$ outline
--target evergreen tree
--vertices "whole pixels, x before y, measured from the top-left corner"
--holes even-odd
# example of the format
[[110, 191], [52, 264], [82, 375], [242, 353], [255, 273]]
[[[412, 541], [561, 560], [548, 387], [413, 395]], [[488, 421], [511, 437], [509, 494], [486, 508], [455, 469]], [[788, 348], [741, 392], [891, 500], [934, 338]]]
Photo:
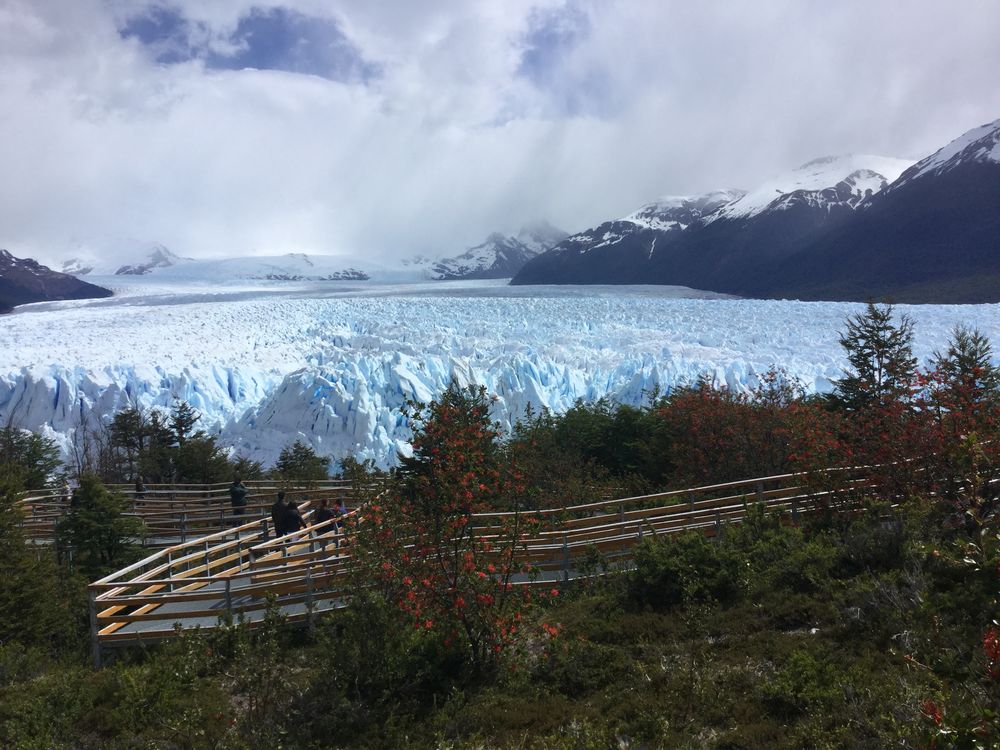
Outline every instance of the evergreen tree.
[[196, 410], [184, 401], [177, 401], [171, 411], [169, 419], [169, 423], [174, 435], [174, 437], [178, 445], [183, 445], [188, 438], [197, 436], [201, 434], [200, 432], [195, 432], [195, 424], [200, 420], [201, 416]]
[[199, 432], [186, 438], [184, 442], [171, 451], [177, 481], [189, 483], [217, 483], [226, 481], [231, 478], [233, 472], [224, 451], [218, 446], [216, 437]]
[[144, 446], [139, 456], [139, 472], [145, 477], [147, 482], [159, 483], [172, 482], [174, 473], [174, 445], [175, 437], [167, 418], [161, 411], [153, 410], [149, 413], [145, 428], [145, 436]]
[[907, 401], [910, 396], [916, 375], [916, 359], [912, 354], [913, 320], [903, 314], [898, 325], [893, 322], [894, 307], [888, 304], [880, 305], [869, 302], [865, 312], [847, 318], [845, 332], [841, 333], [839, 340], [847, 355], [850, 368], [837, 383], [833, 400], [840, 406], [852, 411]]
[[263, 478], [264, 474], [261, 462], [250, 459], [242, 456], [236, 455], [230, 459], [230, 469], [229, 473], [233, 476], [238, 476], [245, 480], [258, 480]]
[[954, 328], [948, 348], [944, 353], [935, 352], [931, 363], [941, 379], [942, 388], [953, 396], [952, 401], [962, 401], [972, 404], [997, 404], [1000, 400], [1000, 368], [993, 363], [993, 354], [991, 342], [981, 331], [959, 325]]
[[95, 580], [138, 559], [142, 552], [137, 542], [146, 531], [140, 518], [125, 515], [125, 502], [123, 498], [108, 491], [95, 475], [85, 474], [80, 477], [80, 485], [75, 495], [74, 504], [57, 529], [57, 543], [64, 552], [73, 551], [73, 566], [90, 580]]
[[61, 465], [58, 449], [53, 441], [8, 423], [0, 432], [0, 464], [6, 464], [17, 469], [24, 489], [35, 490], [43, 488], [51, 479], [53, 475]]
[[330, 457], [320, 457], [309, 445], [297, 439], [293, 445], [285, 447], [281, 452], [273, 473], [280, 478], [287, 480], [311, 481], [328, 479], [329, 473]]
[[55, 651], [72, 646], [80, 621], [72, 611], [82, 594], [74, 579], [61, 574], [50, 549], [46, 546], [35, 548], [28, 544], [20, 525], [22, 513], [16, 502], [24, 488], [23, 478], [30, 473], [18, 464], [0, 461], [0, 569], [3, 573], [0, 577], [0, 645], [14, 643], [23, 646], [40, 646]]

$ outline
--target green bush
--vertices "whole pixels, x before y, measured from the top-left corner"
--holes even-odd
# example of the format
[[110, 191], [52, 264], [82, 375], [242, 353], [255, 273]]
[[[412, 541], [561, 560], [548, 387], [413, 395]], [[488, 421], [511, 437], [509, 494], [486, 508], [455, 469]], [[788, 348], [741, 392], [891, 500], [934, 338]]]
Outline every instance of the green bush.
[[713, 542], [697, 531], [678, 535], [662, 537], [647, 537], [637, 547], [635, 553], [635, 568], [630, 577], [630, 594], [635, 603], [657, 609], [669, 609], [683, 603], [715, 600], [724, 604], [735, 602], [744, 591], [743, 569], [746, 565], [730, 544]]
[[630, 671], [630, 660], [622, 649], [578, 639], [566, 639], [563, 643], [555, 643], [548, 658], [539, 663], [538, 678], [562, 694], [572, 698], [578, 698], [600, 690], [626, 677]]
[[785, 663], [768, 679], [761, 682], [760, 695], [771, 711], [783, 718], [792, 718], [809, 712], [829, 714], [829, 708], [841, 695], [837, 680], [838, 670], [826, 655], [816, 655], [805, 649], [794, 651]]

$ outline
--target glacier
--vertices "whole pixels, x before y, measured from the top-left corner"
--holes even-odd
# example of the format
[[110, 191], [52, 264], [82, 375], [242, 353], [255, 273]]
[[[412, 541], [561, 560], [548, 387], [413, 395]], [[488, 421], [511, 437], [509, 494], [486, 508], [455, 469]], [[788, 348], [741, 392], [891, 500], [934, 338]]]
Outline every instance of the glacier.
[[[492, 399], [494, 416], [507, 431], [528, 407], [562, 412], [577, 402], [607, 397], [628, 404], [642, 404], [654, 389], [665, 391], [705, 374], [732, 389], [751, 389], [771, 366], [782, 366], [811, 392], [829, 392], [846, 363], [837, 339], [847, 316], [863, 309], [859, 304], [736, 299], [677, 287], [508, 287], [504, 281], [394, 284], [246, 282], [200, 284], [152, 277], [106, 279], [117, 295], [109, 299], [27, 305], [0, 319], [0, 419], [53, 437], [67, 458], [83, 429], [128, 406], [167, 408], [181, 398], [202, 413], [201, 426], [240, 454], [271, 465], [282, 448], [299, 438], [335, 460], [350, 455], [388, 467], [410, 450], [406, 403], [431, 400], [453, 381], [484, 386]], [[1000, 305], [899, 306], [916, 324], [915, 354], [923, 361], [946, 345], [955, 324], [973, 325], [1000, 342]]]

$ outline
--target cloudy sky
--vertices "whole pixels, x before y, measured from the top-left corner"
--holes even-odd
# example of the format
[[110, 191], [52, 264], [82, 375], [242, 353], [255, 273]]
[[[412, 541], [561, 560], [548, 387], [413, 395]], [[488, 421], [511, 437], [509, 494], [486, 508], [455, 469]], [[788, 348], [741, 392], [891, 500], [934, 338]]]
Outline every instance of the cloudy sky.
[[523, 221], [544, 217], [572, 232], [622, 214], [662, 194], [695, 193], [719, 187], [747, 187], [816, 156], [853, 152], [920, 158], [970, 128], [1000, 117], [1000, 3], [990, 0], [841, 0], [835, 3], [794, 0], [483, 0], [0, 0], [0, 247], [51, 261], [89, 250], [156, 241], [189, 256], [307, 252], [385, 256], [450, 253], [476, 243], [492, 230], [515, 231]]

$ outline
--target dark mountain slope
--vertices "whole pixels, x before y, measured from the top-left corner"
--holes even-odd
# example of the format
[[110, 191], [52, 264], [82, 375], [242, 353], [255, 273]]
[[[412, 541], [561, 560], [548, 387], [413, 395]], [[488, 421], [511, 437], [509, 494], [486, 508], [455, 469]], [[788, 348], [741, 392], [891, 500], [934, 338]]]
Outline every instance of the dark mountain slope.
[[113, 294], [109, 290], [84, 282], [72, 276], [54, 271], [30, 259], [18, 259], [5, 250], [0, 249], [0, 312], [8, 312], [16, 305], [42, 301], [109, 297]]
[[848, 223], [808, 245], [784, 263], [770, 265], [733, 291], [745, 295], [813, 299], [844, 299], [891, 298], [899, 302], [930, 302], [975, 303], [1000, 301], [1000, 164], [988, 161], [968, 161], [943, 172], [905, 181], [880, 195]]

